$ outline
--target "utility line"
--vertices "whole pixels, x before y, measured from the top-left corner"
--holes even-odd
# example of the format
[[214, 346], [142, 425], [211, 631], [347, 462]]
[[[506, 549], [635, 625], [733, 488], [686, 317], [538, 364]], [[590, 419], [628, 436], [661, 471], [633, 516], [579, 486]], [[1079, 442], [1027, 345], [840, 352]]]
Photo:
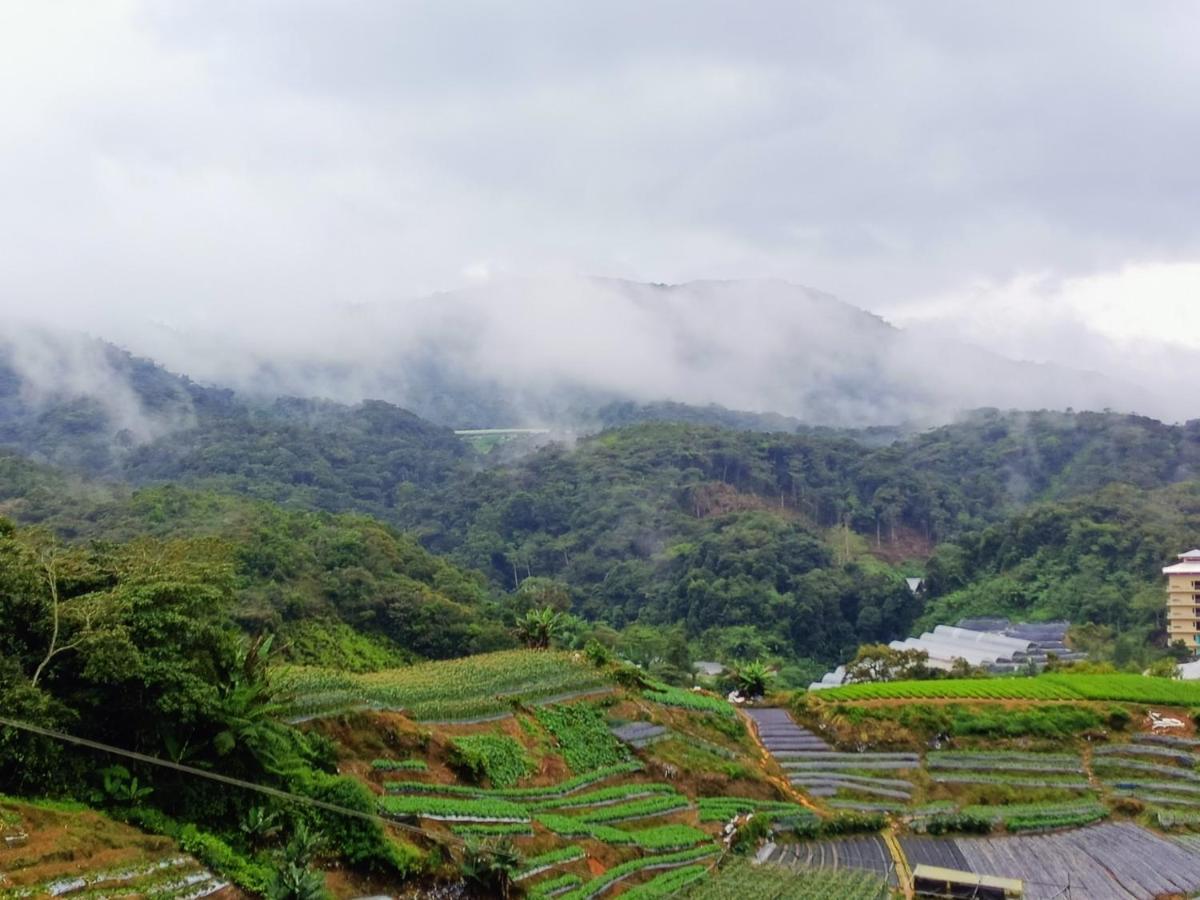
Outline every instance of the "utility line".
[[434, 834], [418, 827], [410, 825], [376, 814], [353, 809], [280, 789], [209, 771], [68, 734], [28, 723], [0, 717], [0, 725], [135, 760], [147, 764], [174, 770], [206, 779], [256, 792], [291, 802], [402, 829], [442, 844], [465, 845], [464, 841]]

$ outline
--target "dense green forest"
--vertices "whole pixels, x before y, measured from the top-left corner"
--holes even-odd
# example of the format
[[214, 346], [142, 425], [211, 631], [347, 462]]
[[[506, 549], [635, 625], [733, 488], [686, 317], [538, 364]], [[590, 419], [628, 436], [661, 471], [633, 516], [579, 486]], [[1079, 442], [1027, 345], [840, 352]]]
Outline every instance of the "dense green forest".
[[[920, 626], [982, 611], [1099, 622], [1145, 638], [1155, 632], [1150, 601], [1132, 602], [1154, 584], [1157, 566], [1195, 533], [1196, 517], [1164, 487], [1189, 482], [1200, 464], [1200, 427], [1107, 413], [977, 411], [950, 425], [915, 433], [806, 429], [790, 420], [673, 404], [609, 407], [606, 417], [621, 424], [567, 446], [554, 444], [515, 459], [500, 447], [481, 455], [447, 431], [386, 403], [341, 404], [293, 399], [257, 402], [195, 384], [108, 347], [154, 433], [114, 432], [113, 412], [98, 401], [65, 395], [31, 406], [10, 376], [0, 381], [5, 406], [0, 438], [14, 453], [0, 460], [0, 498], [17, 521], [44, 524], [71, 541], [218, 535], [236, 549], [236, 617], [246, 628], [279, 628], [294, 635], [293, 651], [349, 659], [358, 653], [408, 654], [440, 657], [503, 645], [502, 624], [533, 603], [547, 602], [606, 629], [602, 636], [638, 658], [684, 660], [672, 647], [686, 641], [692, 656], [762, 656], [796, 667], [795, 680], [848, 655], [860, 643], [904, 636]], [[901, 577], [928, 571], [928, 597], [914, 598]]]

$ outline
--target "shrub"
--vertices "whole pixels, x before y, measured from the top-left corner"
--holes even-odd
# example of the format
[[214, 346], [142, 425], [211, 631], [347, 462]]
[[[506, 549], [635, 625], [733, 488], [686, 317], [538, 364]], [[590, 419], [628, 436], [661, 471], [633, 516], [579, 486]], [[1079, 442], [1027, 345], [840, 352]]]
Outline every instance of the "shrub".
[[276, 874], [271, 868], [239, 853], [217, 836], [200, 830], [195, 825], [187, 824], [179, 832], [180, 847], [241, 888], [253, 894], [266, 894]]
[[992, 819], [984, 815], [962, 812], [964, 813], [935, 814], [924, 821], [924, 830], [931, 835], [940, 835], [955, 832], [962, 833], [985, 834], [991, 832], [993, 825]]
[[824, 821], [811, 815], [793, 818], [789, 817], [788, 829], [801, 838], [816, 838], [861, 833], [877, 832], [883, 830], [888, 823], [885, 815], [874, 813], [845, 812]]
[[771, 821], [769, 815], [754, 815], [738, 827], [731, 844], [732, 850], [737, 853], [746, 853], [755, 849], [761, 841], [767, 838], [771, 832]]
[[1107, 720], [1109, 727], [1115, 730], [1124, 730], [1128, 728], [1132, 720], [1132, 716], [1126, 708], [1119, 706], [1113, 706], [1108, 709]]
[[266, 900], [328, 900], [332, 897], [325, 885], [324, 879], [321, 873], [293, 863], [288, 863], [275, 872], [264, 894]]
[[392, 760], [388, 759], [374, 759], [371, 764], [373, 769], [380, 771], [427, 771], [428, 767], [427, 763], [421, 759]]
[[[312, 812], [318, 830], [328, 843], [349, 863], [384, 870], [391, 870], [402, 876], [408, 876], [420, 871], [424, 864], [424, 856], [417, 848], [390, 837], [378, 822], [319, 809]], [[376, 813], [376, 799], [364, 785], [348, 777], [333, 776], [318, 772], [293, 782], [293, 790], [330, 804], [366, 813]]]

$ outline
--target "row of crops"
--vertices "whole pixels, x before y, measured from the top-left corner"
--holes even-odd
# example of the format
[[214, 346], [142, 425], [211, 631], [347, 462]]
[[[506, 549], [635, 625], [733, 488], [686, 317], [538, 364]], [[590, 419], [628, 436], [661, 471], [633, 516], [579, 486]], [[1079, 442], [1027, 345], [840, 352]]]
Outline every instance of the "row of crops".
[[612, 824], [668, 815], [692, 808], [689, 798], [665, 783], [634, 782], [603, 787], [588, 787], [600, 776], [608, 777], [628, 770], [630, 764], [619, 764], [551, 787], [493, 789], [475, 788], [462, 785], [440, 785], [417, 782], [386, 782], [390, 793], [378, 800], [381, 810], [392, 817], [412, 817], [455, 823], [468, 823], [500, 833], [525, 833], [517, 829], [528, 827], [535, 817], [552, 831], [573, 836], [588, 836], [616, 843], [632, 843], [649, 848], [661, 845], [661, 835], [639, 841], [623, 832], [617, 837], [603, 830]]
[[1200, 774], [1194, 769], [1200, 757], [1200, 741], [1187, 738], [1137, 734], [1129, 743], [1108, 745], [1094, 749], [1092, 766], [1097, 776], [1115, 795], [1136, 798], [1156, 813], [1164, 827], [1184, 826], [1194, 819], [1200, 819]]
[[1002, 824], [1008, 832], [1022, 832], [1062, 828], [1081, 827], [1107, 818], [1109, 814], [1107, 807], [1093, 800], [1084, 800], [1079, 802], [1014, 804], [995, 806], [974, 805], [964, 807], [959, 815], [994, 825]]
[[390, 780], [382, 782], [389, 793], [414, 793], [450, 794], [472, 797], [493, 797], [532, 802], [542, 800], [548, 800], [573, 794], [614, 777], [635, 773], [642, 769], [641, 762], [632, 761], [610, 765], [584, 773], [550, 786], [518, 788], [487, 788], [465, 785], [446, 785], [410, 780]]
[[938, 679], [934, 680], [861, 683], [820, 691], [820, 699], [831, 701], [848, 701], [921, 699], [1068, 701], [1084, 700], [1134, 702], [1181, 706], [1200, 705], [1200, 683], [1130, 674], [1075, 674], [1051, 673], [1032, 677], [1011, 676], [976, 679]]
[[[79, 860], [71, 860], [70, 875], [56, 874], [45, 880], [28, 883], [19, 882], [14, 888], [12, 881], [0, 882], [10, 887], [1, 895], [9, 897], [114, 896], [151, 896], [165, 900], [196, 900], [222, 891], [229, 887], [229, 883], [199, 865], [194, 859], [184, 856], [174, 856], [160, 861], [81, 871]], [[21, 878], [19, 864], [15, 876]]]
[[584, 858], [585, 854], [581, 847], [569, 846], [552, 850], [524, 860], [524, 867], [514, 875], [514, 880], [521, 881], [528, 879], [556, 867], [564, 865]]
[[677, 895], [688, 886], [703, 881], [709, 876], [710, 868], [704, 865], [690, 865], [685, 867], [662, 873], [643, 884], [634, 887], [620, 895], [627, 900], [656, 900]]
[[282, 667], [272, 675], [278, 694], [285, 698], [284, 715], [292, 721], [360, 709], [384, 709], [401, 711], [415, 719], [425, 721], [464, 721], [508, 713], [513, 699], [535, 702], [581, 694], [609, 686], [604, 673], [569, 654], [545, 651], [514, 650], [434, 662], [365, 674], [310, 667]]
[[901, 776], [905, 770], [920, 769], [920, 757], [910, 753], [842, 753], [831, 751], [802, 752], [776, 754], [780, 764], [786, 771], [792, 784], [815, 796], [850, 798], [881, 798], [907, 802], [911, 800], [914, 788], [910, 779]]
[[751, 813], [768, 814], [774, 817], [801, 818], [814, 818], [814, 814], [805, 807], [798, 804], [780, 801], [765, 801], [749, 798], [729, 796], [699, 798], [697, 804], [700, 822], [727, 822], [737, 816]]
[[1089, 791], [1090, 786], [1080, 757], [1072, 754], [993, 751], [981, 752], [965, 752], [944, 751], [927, 753], [925, 763], [931, 782], [946, 785], [978, 785], [1005, 786], [1013, 788]]
[[642, 692], [646, 698], [664, 705], [695, 711], [712, 713], [725, 718], [733, 718], [737, 715], [731, 704], [724, 700], [707, 694], [686, 690], [656, 682]]
[[710, 839], [706, 833], [689, 825], [675, 823], [644, 828], [624, 829], [600, 823], [593, 823], [569, 816], [546, 813], [537, 816], [538, 824], [560, 837], [568, 839], [589, 839], [613, 846], [627, 846], [653, 852], [686, 848]]
[[571, 891], [560, 895], [566, 900], [590, 900], [604, 892], [614, 885], [641, 873], [679, 867], [705, 859], [715, 858], [720, 852], [716, 846], [708, 845], [669, 853], [646, 856], [618, 864], [608, 869], [602, 874]]
[[747, 900], [751, 898], [771, 898], [775, 900], [881, 900], [890, 896], [887, 884], [881, 877], [866, 871], [844, 870], [813, 870], [798, 872], [779, 867], [753, 865], [748, 862], [738, 862], [724, 868], [688, 895], [691, 900]]

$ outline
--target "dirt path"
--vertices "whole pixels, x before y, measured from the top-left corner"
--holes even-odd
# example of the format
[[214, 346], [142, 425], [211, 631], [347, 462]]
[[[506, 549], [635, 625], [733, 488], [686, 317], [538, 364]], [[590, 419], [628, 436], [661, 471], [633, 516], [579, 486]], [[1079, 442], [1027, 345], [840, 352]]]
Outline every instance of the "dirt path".
[[895, 865], [899, 888], [907, 900], [911, 900], [914, 896], [914, 890], [912, 872], [907, 859], [900, 845], [893, 827], [889, 827], [882, 832], [881, 836], [886, 845]]

